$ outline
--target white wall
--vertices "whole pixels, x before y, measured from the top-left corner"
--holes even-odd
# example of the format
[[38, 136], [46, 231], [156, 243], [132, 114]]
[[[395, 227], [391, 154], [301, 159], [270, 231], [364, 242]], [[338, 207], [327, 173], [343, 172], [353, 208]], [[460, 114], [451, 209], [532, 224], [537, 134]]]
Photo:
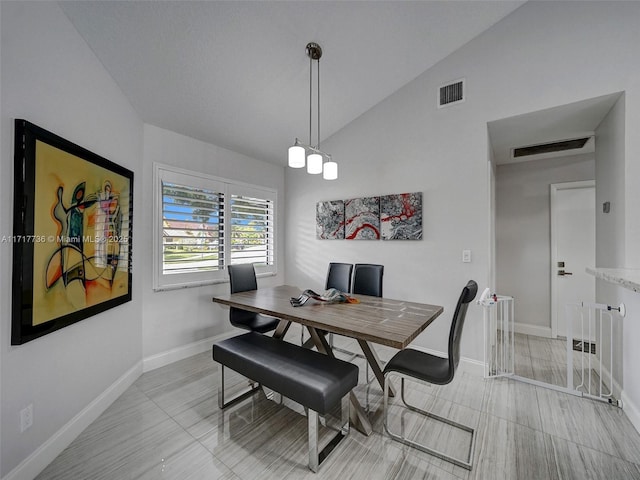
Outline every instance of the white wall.
[[[141, 234], [142, 218], [141, 172], [142, 158], [142, 124], [131, 106], [55, 2], [1, 2], [1, 66], [2, 78], [0, 131], [1, 141], [0, 185], [2, 198], [0, 205], [1, 234], [10, 235], [12, 231], [14, 118], [24, 118], [94, 152], [134, 171], [134, 239]], [[10, 346], [12, 253], [10, 244], [0, 244], [0, 352], [2, 376], [1, 420], [2, 476], [6, 475], [40, 448], [41, 459], [56, 452], [48, 451], [51, 438], [118, 380], [135, 378], [141, 369], [142, 328], [141, 275], [136, 272], [143, 254], [142, 243], [134, 241], [133, 300], [110, 310], [20, 346]], [[22, 434], [19, 429], [19, 411], [30, 403], [34, 406], [34, 426]], [[19, 478], [27, 478], [34, 472], [25, 466]]]
[[585, 154], [503, 165], [497, 166], [496, 183], [496, 228], [497, 292], [514, 297], [515, 321], [523, 333], [551, 337], [551, 321], [550, 274], [551, 259], [550, 236], [550, 184], [555, 183], [595, 179], [595, 154]]
[[[608, 268], [625, 267], [625, 213], [627, 209], [625, 205], [625, 94], [613, 106], [596, 130], [596, 266]], [[602, 206], [606, 201], [610, 202], [610, 213], [603, 213]], [[633, 204], [629, 204], [632, 211], [638, 211], [633, 208]]]
[[[142, 252], [142, 264], [139, 272], [146, 280], [143, 289], [143, 353], [146, 370], [211, 347], [212, 338], [234, 330], [228, 322], [228, 309], [212, 302], [215, 293], [229, 293], [229, 283], [223, 283], [193, 288], [156, 292], [152, 291], [152, 215], [146, 215], [141, 219], [143, 229], [141, 243], [150, 246]], [[284, 283], [284, 271], [286, 260], [284, 245], [284, 219], [284, 168], [250, 158], [237, 153], [150, 125], [144, 125], [143, 212], [153, 212], [153, 161], [211, 175], [276, 189], [278, 193], [276, 218], [277, 224], [277, 238], [281, 239], [277, 246], [278, 275], [258, 279], [259, 287]]]
[[623, 321], [623, 328], [624, 334], [622, 339], [624, 356], [623, 377], [624, 390], [622, 396], [625, 411], [634, 423], [636, 429], [640, 431], [640, 381], [637, 366], [640, 365], [640, 350], [638, 347], [638, 340], [640, 337], [640, 294], [618, 286], [619, 287], [615, 287], [616, 291], [615, 299], [610, 303], [613, 305], [623, 302], [627, 309], [627, 316]]
[[[473, 129], [474, 118], [458, 107], [441, 110], [436, 117], [436, 82], [426, 86], [422, 76], [368, 112], [324, 143], [324, 148], [339, 161], [339, 179], [331, 183], [291, 168], [287, 173], [287, 192], [288, 198], [287, 225], [294, 226], [286, 232], [290, 259], [287, 266], [287, 281], [292, 284], [312, 288], [322, 286], [328, 261], [381, 263], [385, 265], [384, 292], [387, 297], [444, 305], [446, 311], [414, 343], [427, 348], [443, 350], [456, 301], [462, 288], [470, 278], [476, 280], [481, 289], [488, 283], [489, 228], [487, 212], [489, 203], [486, 125]], [[423, 239], [419, 241], [329, 241], [315, 239], [315, 208], [318, 201], [407, 192], [423, 191]], [[462, 342], [464, 355], [477, 359], [482, 357], [482, 344], [473, 340], [482, 335], [482, 311], [475, 304], [469, 311]], [[475, 145], [481, 150], [480, 155], [461, 151], [439, 139], [447, 138], [458, 146]], [[462, 249], [472, 249], [472, 263], [461, 263]], [[462, 138], [454, 138], [453, 132], [464, 131]], [[482, 205], [482, 215], [476, 215]]]
[[[625, 95], [622, 95], [598, 127], [596, 132], [596, 266], [608, 268], [625, 267], [626, 263], [625, 213], [628, 209], [625, 202]], [[626, 388], [624, 381], [624, 360], [635, 355], [633, 351], [625, 352], [626, 348], [636, 349], [625, 340], [625, 332], [634, 328], [627, 320], [613, 322], [613, 329], [611, 335], [606, 327], [603, 331], [599, 355], [607, 372], [614, 374], [614, 394], [619, 395], [619, 387]], [[596, 302], [616, 306], [622, 302], [623, 293], [619, 287], [597, 279], [596, 284]], [[610, 212], [604, 214], [602, 204], [610, 201]], [[630, 309], [631, 318], [639, 318], [640, 312]], [[632, 381], [631, 390], [640, 388], [637, 381]], [[637, 208], [630, 204], [630, 209], [637, 212]], [[609, 345], [614, 345], [613, 353]], [[623, 346], [621, 349], [614, 346]]]
[[[625, 246], [628, 266], [640, 266], [640, 214], [640, 189], [628, 187], [640, 177], [640, 72], [635, 45], [640, 44], [639, 28], [640, 2], [527, 2], [518, 10], [370, 110], [322, 144], [340, 165], [340, 179], [330, 183], [295, 170], [287, 171], [287, 241], [289, 257], [286, 280], [295, 285], [320, 286], [328, 261], [373, 261], [385, 264], [385, 291], [391, 296], [445, 305], [445, 314], [416, 340], [416, 344], [442, 350], [456, 295], [466, 279], [475, 278], [482, 288], [491, 277], [490, 240], [490, 207], [487, 122], [625, 90], [625, 139], [626, 177]], [[424, 191], [424, 240], [417, 242], [371, 242], [321, 241], [314, 238], [315, 205], [317, 201], [407, 191]], [[463, 339], [463, 356], [480, 359], [482, 355], [481, 313], [477, 307], [470, 309]], [[437, 86], [462, 77], [466, 78], [467, 102], [440, 110], [435, 107]], [[466, 247], [473, 250], [473, 263], [461, 264], [461, 250]], [[634, 400], [640, 404], [640, 379], [624, 379], [633, 382]]]

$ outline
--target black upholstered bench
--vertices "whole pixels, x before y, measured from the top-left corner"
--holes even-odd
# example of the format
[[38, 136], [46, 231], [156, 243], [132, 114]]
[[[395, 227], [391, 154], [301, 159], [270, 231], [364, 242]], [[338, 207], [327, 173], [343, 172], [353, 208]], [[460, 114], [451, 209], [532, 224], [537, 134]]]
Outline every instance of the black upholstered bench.
[[[358, 367], [350, 363], [280, 340], [253, 332], [227, 339], [213, 345], [213, 359], [220, 364], [220, 388], [218, 394], [218, 405], [222, 409], [244, 398], [258, 389], [254, 388], [225, 403], [224, 394], [224, 366], [308, 408], [309, 468], [316, 473], [319, 465], [333, 448], [349, 433], [349, 393], [358, 383]], [[321, 452], [318, 452], [318, 415], [325, 415], [339, 403], [341, 407], [342, 427], [338, 433]]]

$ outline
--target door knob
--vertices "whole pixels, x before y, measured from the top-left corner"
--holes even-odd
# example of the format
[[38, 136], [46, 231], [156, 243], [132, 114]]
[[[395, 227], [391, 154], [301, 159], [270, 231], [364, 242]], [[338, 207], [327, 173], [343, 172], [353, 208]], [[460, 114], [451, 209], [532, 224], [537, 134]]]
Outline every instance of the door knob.
[[566, 272], [565, 270], [558, 270], [557, 275], [560, 276], [566, 276], [574, 274], [571, 272]]

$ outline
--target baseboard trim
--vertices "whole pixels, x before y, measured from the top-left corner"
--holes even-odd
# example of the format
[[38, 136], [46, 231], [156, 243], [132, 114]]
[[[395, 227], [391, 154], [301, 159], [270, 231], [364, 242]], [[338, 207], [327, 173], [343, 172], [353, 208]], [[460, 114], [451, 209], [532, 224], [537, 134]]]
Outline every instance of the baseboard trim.
[[123, 393], [137, 380], [142, 373], [142, 362], [138, 362], [104, 391], [40, 446], [1, 480], [16, 480], [33, 479], [39, 474], [93, 422]]
[[636, 430], [640, 433], [640, 411], [637, 406], [631, 398], [627, 396], [624, 390], [621, 392], [622, 408]]
[[147, 372], [204, 352], [212, 348], [213, 343], [229, 338], [238, 334], [238, 330], [233, 330], [219, 335], [174, 348], [164, 352], [147, 357], [143, 359], [143, 372]]
[[515, 322], [514, 325], [514, 329], [515, 333], [537, 336], [547, 338], [552, 338], [552, 332], [550, 327], [544, 327], [527, 324]]
[[[474, 376], [484, 377], [485, 364], [481, 361], [465, 357], [461, 357], [460, 361], [459, 368], [463, 371]], [[420, 351], [433, 355], [443, 357], [447, 357], [447, 353], [412, 344], [410, 348]]]
[[169, 350], [159, 354], [148, 357], [137, 363], [67, 423], [10, 472], [1, 480], [21, 480], [34, 478], [39, 474], [66, 448], [121, 395], [139, 378], [142, 373], [152, 370], [206, 351], [211, 349], [211, 344], [238, 334], [233, 330], [220, 335]]
[[484, 377], [485, 363], [481, 361], [464, 357], [461, 357], [460, 367], [462, 371], [471, 375], [480, 377]]

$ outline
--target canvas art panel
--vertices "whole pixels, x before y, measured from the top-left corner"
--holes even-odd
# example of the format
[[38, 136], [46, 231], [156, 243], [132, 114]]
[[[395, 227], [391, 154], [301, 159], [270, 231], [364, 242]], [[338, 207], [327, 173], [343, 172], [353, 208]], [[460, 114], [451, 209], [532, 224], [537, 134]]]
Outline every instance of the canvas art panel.
[[352, 240], [356, 239], [369, 240], [376, 240], [380, 238], [380, 208], [379, 197], [365, 197], [345, 200], [345, 238]]
[[316, 212], [316, 237], [319, 239], [345, 239], [345, 210], [344, 201], [340, 200], [335, 201], [325, 201], [317, 203]]
[[380, 197], [380, 216], [381, 236], [383, 240], [422, 240], [422, 192], [415, 192], [413, 193], [408, 193], [388, 195]]

